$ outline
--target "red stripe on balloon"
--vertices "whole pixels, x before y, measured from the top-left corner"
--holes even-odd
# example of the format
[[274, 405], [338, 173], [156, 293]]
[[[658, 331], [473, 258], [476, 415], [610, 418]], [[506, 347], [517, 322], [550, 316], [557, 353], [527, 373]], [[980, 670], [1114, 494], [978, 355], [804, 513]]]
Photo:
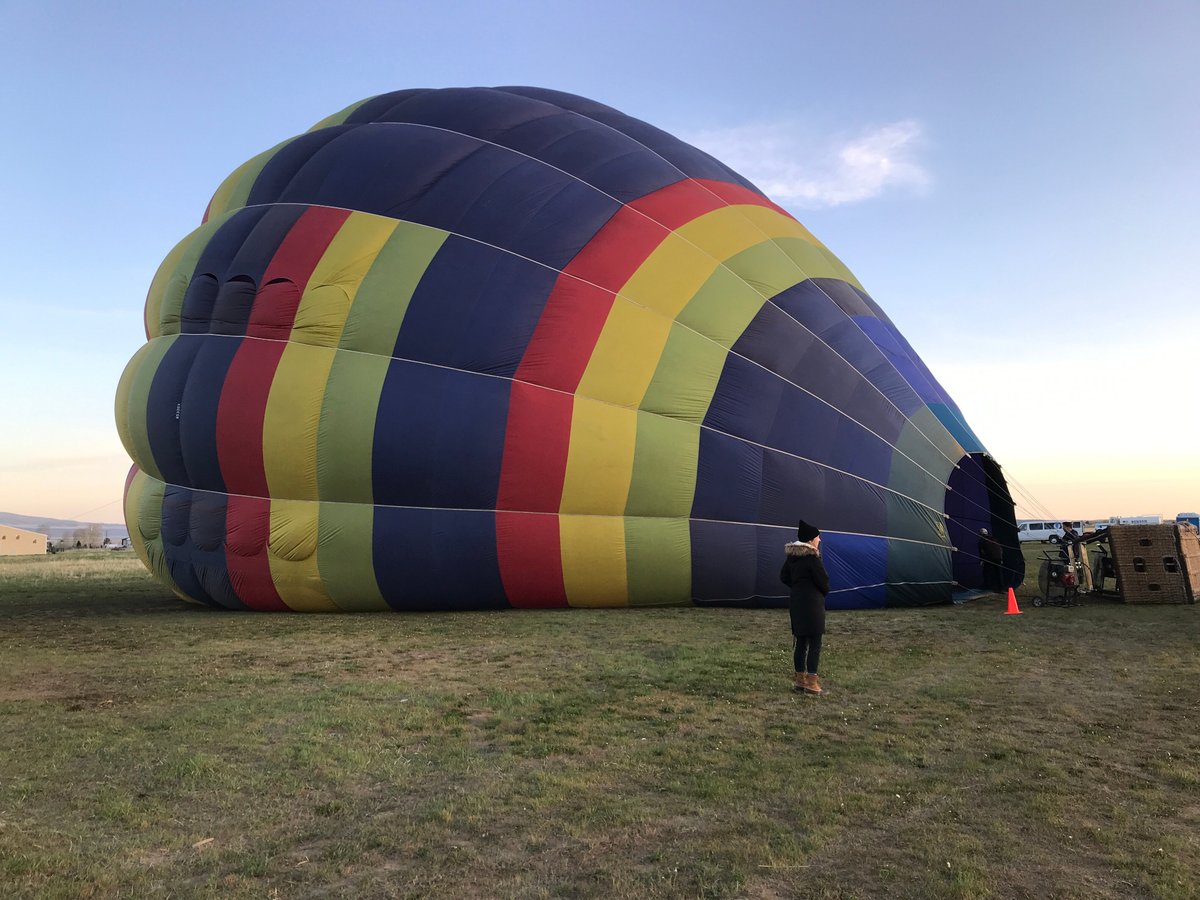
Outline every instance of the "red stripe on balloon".
[[559, 547], [559, 524], [557, 514], [509, 512], [498, 510], [496, 514], [496, 527], [500, 573], [506, 594], [512, 606], [520, 608], [539, 608], [562, 607], [567, 605]]
[[287, 342], [246, 338], [238, 349], [226, 374], [218, 406], [216, 428], [217, 454], [226, 492], [266, 498], [269, 494], [265, 470], [262, 441], [265, 410], [275, 372]]
[[566, 595], [559, 552], [558, 511], [565, 474], [573, 400], [572, 395], [521, 382], [512, 383], [503, 461], [511, 475], [507, 480], [502, 477], [497, 500], [497, 540], [499, 568], [507, 597], [515, 607], [566, 606]]
[[565, 474], [574, 398], [569, 394], [515, 381], [511, 389], [503, 461], [513, 467], [514, 477], [505, 480], [502, 476], [497, 499], [497, 510], [558, 513]]
[[[629, 208], [649, 217], [668, 229], [675, 230], [703, 215], [728, 205], [731, 201], [724, 198], [721, 193], [712, 189], [717, 182], [689, 179], [674, 184], [629, 203]], [[737, 188], [746, 199], [734, 202], [761, 202], [765, 198], [741, 188]], [[736, 187], [731, 184], [724, 187]], [[638, 260], [638, 265], [645, 260]]]
[[671, 232], [697, 218], [724, 206], [753, 204], [783, 211], [764, 197], [737, 185], [689, 179], [676, 183], [622, 207], [565, 268], [557, 279], [514, 378], [574, 393], [609, 314], [616, 294]]
[[252, 306], [246, 332], [250, 336], [287, 340], [290, 336], [298, 306], [312, 273], [331, 242], [350, 215], [350, 210], [310, 207], [295, 223], [284, 238], [263, 275], [261, 285]]
[[270, 526], [270, 500], [266, 498], [238, 496], [229, 496], [226, 517], [226, 565], [230, 583], [240, 599], [251, 609], [265, 611], [287, 611], [288, 607], [282, 601], [273, 582], [267, 550]]
[[[561, 550], [557, 516], [564, 483], [569, 447], [573, 396], [608, 317], [617, 292], [673, 230], [705, 214], [728, 205], [752, 204], [779, 209], [762, 196], [740, 186], [688, 178], [623, 206], [560, 273], [517, 370], [512, 389], [497, 504], [497, 551], [507, 598], [515, 606], [565, 606], [568, 602], [562, 580]], [[540, 385], [561, 392], [554, 401], [530, 385]], [[542, 512], [555, 515], [513, 515], [504, 511]]]
[[292, 328], [299, 301], [314, 269], [350, 212], [324, 208], [310, 208], [296, 220], [271, 259], [252, 307], [246, 335], [232, 360], [224, 381], [217, 412], [216, 437], [218, 460], [229, 498], [226, 525], [227, 542], [240, 537], [226, 558], [231, 582], [242, 601], [254, 609], [286, 609], [272, 583], [267, 549], [270, 518], [270, 500], [263, 455], [263, 424], [272, 383]]
[[[346, 210], [311, 208], [298, 218], [277, 249], [263, 277], [263, 286], [256, 295], [247, 329], [247, 333], [231, 363], [224, 382], [217, 412], [217, 453], [227, 492], [262, 497], [268, 494], [262, 447], [263, 421], [273, 379], [293, 324], [300, 297], [314, 269], [340, 226], [350, 214]], [[257, 341], [254, 337], [274, 339]]]
[[791, 214], [767, 198], [739, 185], [724, 182], [705, 180], [697, 180], [694, 184], [715, 195], [725, 202], [721, 205], [755, 205], [768, 208], [788, 218], [794, 218]]

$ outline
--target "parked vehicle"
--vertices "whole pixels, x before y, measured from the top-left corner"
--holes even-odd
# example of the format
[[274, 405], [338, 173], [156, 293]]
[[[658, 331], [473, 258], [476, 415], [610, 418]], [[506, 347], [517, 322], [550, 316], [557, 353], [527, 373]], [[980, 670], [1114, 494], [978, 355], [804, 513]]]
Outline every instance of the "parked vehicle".
[[1017, 535], [1020, 542], [1036, 541], [1056, 544], [1060, 542], [1064, 534], [1063, 523], [1059, 521], [1032, 520], [1034, 521], [1018, 521]]
[[1161, 524], [1161, 516], [1157, 515], [1146, 515], [1142, 516], [1122, 516], [1110, 517], [1107, 524], [1116, 525], [1138, 525]]
[[1198, 530], [1200, 530], [1200, 513], [1192, 512], [1184, 512], [1177, 515], [1175, 520], [1177, 524], [1190, 524]]

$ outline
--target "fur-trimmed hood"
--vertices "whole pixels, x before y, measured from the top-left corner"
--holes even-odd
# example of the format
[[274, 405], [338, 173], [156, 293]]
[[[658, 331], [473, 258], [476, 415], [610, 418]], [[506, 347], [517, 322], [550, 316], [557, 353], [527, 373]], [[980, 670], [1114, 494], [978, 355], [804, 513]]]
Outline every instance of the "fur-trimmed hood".
[[785, 545], [785, 553], [789, 556], [798, 556], [819, 555], [816, 547], [809, 543], [796, 541]]

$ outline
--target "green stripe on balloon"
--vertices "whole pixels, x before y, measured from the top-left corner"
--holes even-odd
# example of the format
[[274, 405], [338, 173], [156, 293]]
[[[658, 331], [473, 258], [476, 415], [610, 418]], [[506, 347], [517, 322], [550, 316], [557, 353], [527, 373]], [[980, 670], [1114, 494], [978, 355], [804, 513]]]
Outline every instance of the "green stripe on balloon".
[[687, 519], [625, 518], [625, 532], [628, 596], [630, 606], [688, 604], [692, 595], [691, 578], [692, 574], [690, 530]]
[[373, 528], [374, 507], [368, 503], [332, 503], [324, 502], [320, 504], [318, 534], [318, 565], [321, 578], [327, 592], [338, 608], [345, 611], [386, 610], [388, 606], [381, 593], [374, 574], [371, 536]]
[[428, 266], [449, 235], [444, 231], [401, 221], [379, 253], [355, 295], [340, 342], [340, 347], [391, 358], [400, 328], [416, 287]]
[[627, 516], [675, 516], [687, 518], [691, 512], [698, 466], [699, 440], [699, 425], [639, 410], [637, 415], [636, 438], [631, 484], [624, 511]]
[[338, 352], [335, 356], [325, 388], [316, 443], [318, 458], [318, 494], [320, 499], [348, 503], [373, 504], [372, 467], [372, 451], [378, 403], [391, 358], [357, 353]]

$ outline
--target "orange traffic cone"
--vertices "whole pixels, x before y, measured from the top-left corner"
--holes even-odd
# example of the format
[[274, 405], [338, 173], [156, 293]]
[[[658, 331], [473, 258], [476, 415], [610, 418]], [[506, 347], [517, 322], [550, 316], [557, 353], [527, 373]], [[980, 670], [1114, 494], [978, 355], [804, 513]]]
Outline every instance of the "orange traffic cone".
[[1013, 587], [1009, 587], [1007, 596], [1008, 604], [1005, 615], [1020, 614], [1023, 612], [1018, 606]]

